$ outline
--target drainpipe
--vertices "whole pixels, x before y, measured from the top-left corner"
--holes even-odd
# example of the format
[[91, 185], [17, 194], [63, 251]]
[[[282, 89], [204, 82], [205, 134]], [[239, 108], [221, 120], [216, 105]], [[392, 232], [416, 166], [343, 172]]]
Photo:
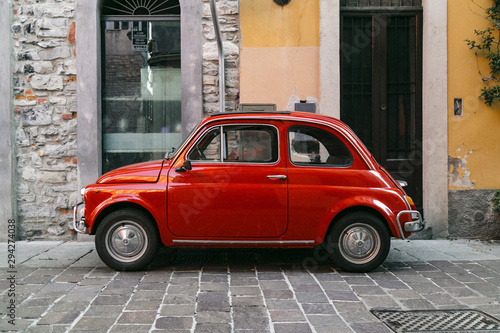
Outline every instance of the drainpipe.
[[225, 59], [223, 46], [221, 33], [219, 23], [216, 5], [215, 0], [210, 0], [210, 4], [213, 24], [216, 38], [217, 42], [219, 63], [219, 94], [220, 112], [223, 113], [225, 112], [225, 66], [224, 59]]

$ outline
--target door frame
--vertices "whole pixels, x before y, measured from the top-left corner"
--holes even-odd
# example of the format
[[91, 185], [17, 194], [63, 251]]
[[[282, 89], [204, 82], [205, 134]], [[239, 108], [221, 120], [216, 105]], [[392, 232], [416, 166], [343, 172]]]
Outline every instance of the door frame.
[[[423, 146], [422, 151], [423, 185], [423, 204], [430, 233], [435, 237], [446, 237], [448, 233], [448, 123], [447, 32], [447, 15], [448, 0], [437, 1], [431, 0], [423, 0], [422, 29], [422, 116]], [[320, 88], [321, 92], [320, 107], [320, 113], [340, 119], [340, 1], [320, 0]]]

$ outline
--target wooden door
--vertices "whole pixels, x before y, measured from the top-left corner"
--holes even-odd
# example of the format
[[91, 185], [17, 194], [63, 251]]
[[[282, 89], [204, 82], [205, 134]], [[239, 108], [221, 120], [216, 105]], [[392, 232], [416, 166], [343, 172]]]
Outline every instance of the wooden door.
[[341, 17], [342, 38], [341, 47], [341, 119], [349, 125], [372, 152], [377, 160], [395, 179], [407, 181], [408, 185], [405, 189], [414, 200], [418, 208], [422, 209], [422, 79], [421, 42], [422, 18], [421, 11], [396, 11], [387, 12], [380, 9], [376, 11], [343, 11]]

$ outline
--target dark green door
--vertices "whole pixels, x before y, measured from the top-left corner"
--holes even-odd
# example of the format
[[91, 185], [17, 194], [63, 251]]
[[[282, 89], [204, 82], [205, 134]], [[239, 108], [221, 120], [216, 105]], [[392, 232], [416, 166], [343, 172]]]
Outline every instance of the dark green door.
[[372, 152], [377, 160], [395, 179], [407, 181], [408, 185], [405, 189], [414, 200], [418, 208], [422, 209], [422, 160], [421, 59], [421, 11], [404, 11], [388, 13], [380, 10], [376, 12], [365, 12], [357, 10], [353, 12], [343, 11], [341, 17], [342, 34], [341, 49], [341, 119], [349, 125]]

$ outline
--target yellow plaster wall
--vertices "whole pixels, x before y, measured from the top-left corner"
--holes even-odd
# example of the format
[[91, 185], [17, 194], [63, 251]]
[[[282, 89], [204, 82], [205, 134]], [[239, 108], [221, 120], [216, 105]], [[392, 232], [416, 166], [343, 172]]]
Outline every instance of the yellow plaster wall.
[[271, 0], [240, 0], [241, 43], [240, 64], [240, 103], [267, 103], [276, 104], [278, 110], [286, 110], [290, 99], [294, 94], [304, 101], [311, 97], [319, 100], [320, 93], [319, 70], [319, 0], [296, 0], [283, 7], [277, 5]]
[[[450, 159], [449, 172], [449, 189], [500, 189], [500, 103], [493, 107], [487, 107], [479, 97], [483, 84], [479, 70], [485, 75], [489, 75], [487, 60], [482, 57], [476, 57], [473, 51], [471, 51], [464, 40], [475, 38], [474, 29], [481, 30], [485, 29], [489, 24], [484, 17], [484, 8], [491, 6], [492, 0], [461, 0], [448, 2], [448, 128], [449, 138], [448, 150]], [[454, 116], [454, 98], [463, 98], [463, 117]]]

